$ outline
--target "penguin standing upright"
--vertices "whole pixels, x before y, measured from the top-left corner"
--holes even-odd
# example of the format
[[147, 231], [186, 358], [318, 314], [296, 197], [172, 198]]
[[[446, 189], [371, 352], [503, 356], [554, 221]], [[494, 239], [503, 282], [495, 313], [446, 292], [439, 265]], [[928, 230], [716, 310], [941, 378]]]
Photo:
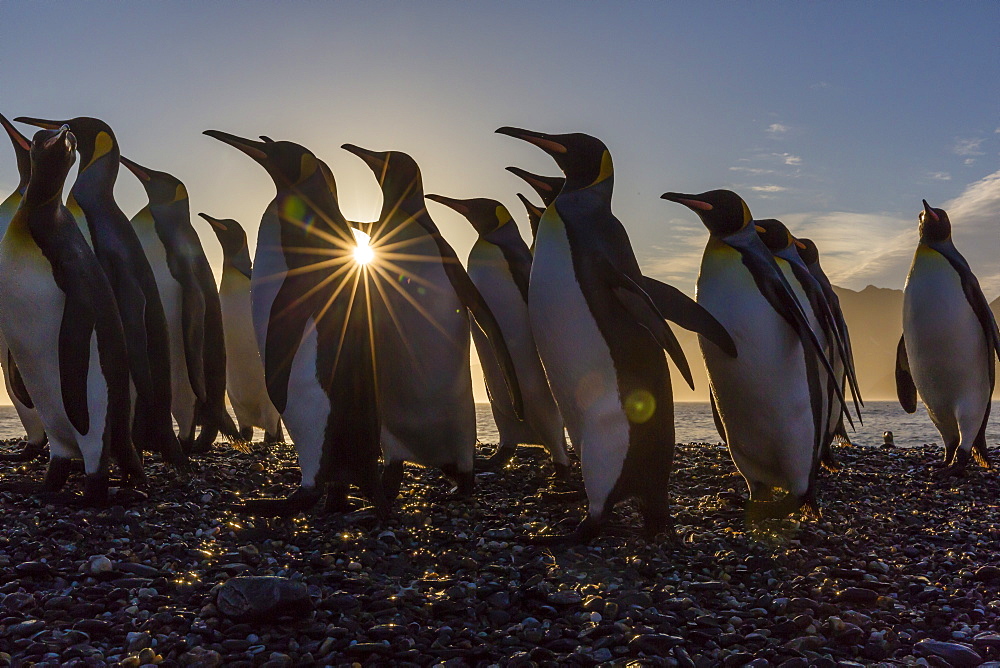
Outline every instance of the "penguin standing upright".
[[252, 274], [251, 301], [254, 327], [268, 392], [295, 445], [301, 470], [301, 486], [287, 499], [260, 499], [246, 502], [243, 509], [258, 515], [290, 515], [313, 506], [328, 486], [327, 509], [345, 508], [349, 484], [358, 485], [374, 504], [379, 518], [389, 517], [390, 507], [383, 493], [378, 469], [380, 428], [379, 410], [372, 344], [371, 289], [367, 270], [353, 259], [357, 245], [338, 204], [332, 173], [311, 151], [293, 142], [249, 139], [210, 129], [205, 134], [240, 150], [266, 169], [278, 191], [262, 216]]
[[1000, 331], [981, 288], [969, 265], [952, 241], [950, 220], [945, 210], [931, 207], [925, 199], [919, 218], [919, 242], [904, 286], [903, 307], [903, 333], [897, 348], [896, 382], [899, 401], [907, 413], [915, 412], [918, 392], [945, 444], [945, 464], [957, 473], [964, 472], [971, 457], [988, 469], [986, 430], [991, 408], [991, 396], [995, 383], [994, 353], [1000, 359]]
[[[836, 321], [837, 327], [845, 345], [846, 361], [841, 359], [834, 359], [834, 368], [840, 380], [840, 386], [844, 389], [848, 372], [856, 376], [856, 372], [850, 335], [839, 299], [829, 279], [820, 265], [818, 248], [812, 240], [799, 237], [800, 246], [799, 255], [821, 287]], [[845, 427], [845, 414], [841, 411], [836, 418], [837, 423], [834, 429], [834, 437], [844, 444], [853, 445]]]
[[[42, 454], [47, 440], [41, 419], [23, 385], [23, 380], [0, 332], [0, 367], [3, 371], [6, 390], [26, 432], [26, 438], [21, 452], [0, 455], [0, 460], [9, 461], [28, 461]], [[15, 151], [19, 178], [19, 182], [15, 190], [0, 205], [0, 239], [2, 239], [19, 205], [29, 181], [31, 170], [30, 141], [19, 132], [1, 113], [0, 122], [9, 135]]]
[[251, 286], [252, 266], [245, 232], [236, 220], [228, 219], [217, 219], [203, 213], [199, 213], [212, 227], [222, 247], [224, 259], [219, 291], [227, 356], [227, 391], [241, 434], [245, 440], [250, 440], [255, 426], [265, 430], [265, 443], [277, 443], [283, 440], [279, 414], [268, 396], [263, 369], [254, 332], [251, 308]]
[[104, 505], [108, 494], [108, 457], [116, 458], [125, 485], [141, 483], [144, 479], [141, 462], [129, 439], [129, 377], [124, 336], [111, 287], [98, 262], [62, 201], [62, 191], [67, 175], [75, 160], [76, 139], [66, 125], [57, 130], [41, 130], [34, 135], [31, 151], [31, 177], [19, 207], [0, 245], [0, 273], [5, 279], [0, 295], [0, 326], [50, 440], [50, 461], [41, 491], [56, 493], [63, 488], [70, 472], [70, 460], [82, 457], [86, 474], [84, 504]]
[[[455, 199], [429, 194], [426, 198], [449, 207], [466, 217], [479, 234], [468, 258], [468, 274], [499, 323], [504, 339], [512, 358], [524, 401], [524, 420], [518, 420], [506, 392], [501, 392], [490, 396], [494, 418], [500, 437], [499, 447], [487, 464], [488, 470], [496, 470], [504, 466], [513, 456], [518, 443], [541, 443], [550, 454], [558, 479], [568, 479], [569, 467], [563, 422], [551, 393], [531, 332], [527, 304], [532, 256], [505, 206], [493, 199]], [[503, 387], [502, 371], [482, 331], [473, 326], [472, 334], [484, 371], [492, 387]]]
[[[732, 358], [706, 339], [699, 340], [708, 371], [711, 390], [734, 463], [747, 482], [751, 494], [748, 512], [751, 518], [783, 517], [804, 506], [816, 509], [816, 482], [823, 436], [828, 426], [823, 404], [824, 372], [833, 378], [834, 372], [796, 294], [757, 232], [748, 206], [737, 194], [727, 190], [716, 190], [696, 195], [665, 193], [662, 198], [682, 204], [696, 213], [711, 233], [704, 253], [697, 282], [697, 300], [728, 329], [740, 351], [739, 358]], [[771, 496], [774, 488], [783, 488], [788, 494], [775, 502]]]
[[[183, 183], [168, 173], [152, 170], [121, 156], [121, 161], [141, 182], [150, 201], [132, 218], [131, 223], [153, 270], [167, 323], [170, 342], [172, 412], [178, 424], [181, 444], [185, 452], [200, 452], [208, 449], [220, 432], [232, 441], [242, 438], [225, 407], [226, 379], [226, 354], [220, 301], [213, 274], [198, 236], [191, 224], [188, 193]], [[195, 429], [198, 424], [203, 428], [196, 441]]]
[[530, 230], [532, 235], [532, 241], [530, 248], [533, 254], [538, 224], [544, 210], [556, 199], [566, 180], [562, 177], [557, 177], [538, 175], [517, 167], [509, 166], [506, 170], [519, 177], [535, 190], [544, 203], [542, 207], [537, 207], [519, 193], [518, 196], [528, 213]]
[[459, 494], [469, 494], [474, 486], [474, 460], [476, 425], [470, 366], [470, 312], [477, 326], [482, 328], [503, 371], [506, 388], [488, 387], [491, 395], [508, 392], [517, 417], [524, 415], [515, 368], [496, 318], [450, 246], [426, 211], [420, 170], [411, 156], [398, 151], [377, 152], [346, 144], [342, 147], [364, 160], [378, 178], [384, 199], [378, 222], [372, 226], [370, 244], [375, 257], [369, 264], [379, 298], [375, 308], [378, 371], [384, 420], [382, 437], [385, 488], [391, 499], [398, 494], [405, 461], [438, 468], [455, 480]]
[[519, 192], [517, 196], [526, 210], [529, 222], [529, 228], [531, 232], [532, 241], [529, 247], [529, 251], [533, 256], [535, 239], [537, 235], [537, 230], [540, 220], [545, 208], [544, 206], [540, 207], [536, 205]]
[[118, 175], [120, 152], [112, 128], [97, 118], [79, 117], [64, 122], [21, 117], [17, 121], [49, 129], [68, 125], [77, 139], [81, 165], [70, 194], [85, 219], [76, 221], [89, 232], [90, 243], [112, 287], [125, 333], [131, 381], [136, 395], [132, 423], [132, 440], [137, 448], [158, 452], [173, 466], [184, 466], [187, 459], [173, 430], [171, 415], [170, 348], [166, 321], [154, 274], [134, 230], [114, 199], [114, 185]]
[[670, 377], [663, 349], [668, 351], [689, 384], [693, 384], [684, 354], [662, 315], [642, 286], [643, 277], [624, 228], [610, 210], [614, 178], [612, 158], [602, 141], [585, 134], [547, 134], [504, 126], [496, 131], [534, 144], [553, 157], [566, 176], [565, 185], [540, 220], [530, 278], [528, 305], [532, 331], [555, 397], [580, 460], [588, 502], [588, 514], [572, 535], [552, 540], [588, 540], [598, 533], [616, 502], [638, 496], [646, 530], [651, 536], [666, 528], [670, 521], [668, 502], [674, 443], [674, 417]]
[[844, 415], [835, 391], [829, 384], [833, 383], [839, 386], [842, 392], [846, 391], [844, 381], [848, 379], [855, 401], [855, 407], [860, 418], [860, 395], [847, 352], [847, 345], [822, 286], [809, 270], [798, 251], [806, 246], [795, 239], [784, 224], [774, 219], [755, 220], [756, 229], [795, 293], [796, 298], [803, 307], [809, 321], [834, 369], [834, 377], [821, 384], [820, 391], [811, 394], [822, 395], [822, 410], [826, 415], [826, 426], [821, 444], [821, 461], [827, 467], [836, 470], [839, 466], [830, 449], [838, 426]]

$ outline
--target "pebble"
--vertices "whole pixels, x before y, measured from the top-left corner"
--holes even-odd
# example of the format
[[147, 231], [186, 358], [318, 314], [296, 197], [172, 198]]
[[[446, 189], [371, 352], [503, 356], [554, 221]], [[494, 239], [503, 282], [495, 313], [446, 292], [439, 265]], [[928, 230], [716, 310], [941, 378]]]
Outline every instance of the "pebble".
[[[264, 520], [232, 514], [226, 505], [246, 496], [287, 494], [297, 483], [294, 447], [280, 445], [246, 454], [221, 447], [195, 460], [197, 484], [190, 486], [174, 479], [153, 456], [146, 459], [150, 470], [148, 500], [92, 512], [45, 505], [0, 492], [6, 526], [0, 536], [0, 665], [218, 666], [286, 668], [297, 665], [576, 665], [754, 666], [963, 665], [1000, 659], [1000, 599], [993, 547], [1000, 532], [1000, 511], [982, 503], [970, 514], [956, 516], [953, 508], [1000, 496], [1000, 482], [974, 471], [962, 485], [941, 485], [926, 469], [941, 454], [937, 448], [900, 449], [889, 455], [867, 448], [837, 448], [845, 468], [820, 480], [821, 520], [796, 518], [752, 531], [730, 499], [747, 495], [724, 448], [679, 445], [670, 488], [679, 541], [644, 541], [635, 504], [620, 504], [614, 521], [623, 528], [584, 546], [538, 548], [524, 538], [546, 526], [569, 531], [581, 517], [581, 503], [545, 500], [536, 493], [550, 469], [540, 448], [522, 448], [503, 475], [477, 476], [476, 498], [456, 503], [441, 496], [449, 485], [436, 470], [409, 467], [394, 518], [379, 524], [368, 509], [341, 515], [317, 509], [292, 520]], [[226, 614], [236, 577], [274, 577], [297, 589], [302, 609], [247, 618]], [[19, 469], [0, 461], [0, 480], [40, 480], [45, 462]], [[921, 485], [934, 487], [935, 494], [913, 493]]]

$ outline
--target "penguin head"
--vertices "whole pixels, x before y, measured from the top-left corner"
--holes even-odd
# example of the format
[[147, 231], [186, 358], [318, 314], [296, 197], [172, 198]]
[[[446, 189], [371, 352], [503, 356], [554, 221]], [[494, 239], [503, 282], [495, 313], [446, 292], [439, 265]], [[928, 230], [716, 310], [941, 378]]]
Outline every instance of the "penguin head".
[[449, 207], [466, 217], [480, 235], [484, 236], [511, 222], [512, 218], [506, 207], [501, 203], [495, 200], [485, 198], [463, 199], [455, 199], [432, 194], [427, 194], [425, 198]]
[[671, 192], [665, 193], [660, 198], [682, 204], [695, 212], [713, 236], [722, 237], [740, 231], [753, 220], [752, 215], [746, 203], [739, 195], [732, 191], [720, 189], [695, 195]]
[[423, 190], [420, 169], [414, 159], [406, 153], [395, 151], [378, 152], [362, 148], [352, 144], [345, 144], [340, 147], [361, 158], [373, 172], [383, 193], [383, 207], [396, 208], [400, 203], [408, 201], [412, 204], [407, 209], [423, 207]]
[[602, 141], [592, 136], [581, 133], [557, 134], [548, 134], [510, 127], [501, 127], [495, 132], [527, 141], [537, 146], [553, 157], [566, 177], [564, 188], [568, 191], [579, 190], [596, 185], [613, 177], [613, 165], [610, 153]]
[[922, 200], [924, 208], [919, 215], [919, 226], [920, 240], [924, 242], [939, 242], [948, 240], [951, 235], [951, 225], [948, 215], [945, 210], [938, 208], [932, 208], [926, 200]]
[[817, 263], [819, 260], [818, 248], [813, 240], [806, 238], [798, 238], [797, 241], [801, 244], [799, 247], [799, 254], [801, 258], [806, 265], [811, 265]]
[[[308, 149], [298, 144], [287, 141], [275, 141], [266, 137], [259, 141], [240, 137], [229, 133], [208, 129], [204, 134], [236, 148], [252, 158], [266, 170], [279, 190], [300, 185], [319, 171], [326, 181], [328, 175], [322, 172], [321, 161]], [[328, 177], [332, 179], [332, 171]]]
[[106, 165], [117, 175], [118, 163], [120, 153], [116, 138], [110, 126], [102, 120], [91, 117], [79, 117], [64, 121], [50, 120], [26, 117], [17, 117], [16, 121], [47, 129], [54, 130], [66, 124], [79, 142], [77, 148], [80, 156], [81, 166], [81, 172], [98, 163]]
[[15, 152], [18, 171], [20, 181], [17, 190], [22, 192], [27, 185], [31, 172], [31, 158], [30, 153], [31, 145], [31, 141], [18, 131], [7, 118], [0, 114], [0, 123], [8, 134], [12, 142]]
[[558, 195], [565, 183], [565, 179], [561, 177], [553, 177], [537, 175], [517, 167], [510, 166], [505, 169], [514, 174], [522, 179], [532, 187], [541, 198], [546, 206], [550, 205]]
[[119, 161], [130, 170], [141, 182], [147, 194], [151, 205], [163, 205], [187, 199], [188, 195], [184, 184], [178, 179], [168, 173], [149, 169], [138, 164], [122, 156]]
[[540, 219], [544, 212], [544, 208], [535, 205], [523, 195], [518, 192], [517, 196], [525, 208], [529, 219], [529, 223], [533, 239], [537, 234], [537, 230]]
[[794, 245], [798, 248], [803, 247], [792, 235], [785, 225], [781, 221], [774, 219], [754, 220], [757, 233], [764, 242], [768, 249], [774, 252], [782, 251], [790, 246]]
[[56, 130], [38, 130], [32, 139], [30, 151], [32, 178], [29, 187], [29, 192], [37, 188], [42, 188], [33, 194], [36, 198], [49, 196], [61, 192], [66, 178], [76, 159], [77, 140], [66, 124]]
[[222, 247], [224, 255], [228, 257], [235, 255], [248, 246], [245, 232], [241, 225], [236, 221], [231, 219], [216, 219], [204, 213], [197, 214], [208, 222], [213, 229]]

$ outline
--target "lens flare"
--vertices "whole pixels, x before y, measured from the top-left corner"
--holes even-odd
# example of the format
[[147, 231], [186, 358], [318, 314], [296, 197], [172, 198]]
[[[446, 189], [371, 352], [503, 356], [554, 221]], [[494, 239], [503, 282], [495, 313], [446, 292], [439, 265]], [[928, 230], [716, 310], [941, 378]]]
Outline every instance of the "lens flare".
[[370, 236], [366, 233], [357, 229], [351, 228], [356, 240], [357, 245], [353, 252], [355, 262], [361, 265], [365, 265], [371, 262], [375, 256], [374, 250], [370, 244]]

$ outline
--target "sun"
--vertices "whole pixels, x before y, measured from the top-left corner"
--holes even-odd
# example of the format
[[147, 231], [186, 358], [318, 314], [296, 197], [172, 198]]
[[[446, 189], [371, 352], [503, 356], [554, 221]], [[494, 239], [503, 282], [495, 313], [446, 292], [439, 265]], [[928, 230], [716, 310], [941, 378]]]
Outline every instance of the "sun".
[[374, 250], [370, 245], [370, 236], [366, 233], [353, 227], [352, 230], [357, 244], [353, 252], [355, 262], [361, 265], [366, 265], [373, 261], [375, 256]]

